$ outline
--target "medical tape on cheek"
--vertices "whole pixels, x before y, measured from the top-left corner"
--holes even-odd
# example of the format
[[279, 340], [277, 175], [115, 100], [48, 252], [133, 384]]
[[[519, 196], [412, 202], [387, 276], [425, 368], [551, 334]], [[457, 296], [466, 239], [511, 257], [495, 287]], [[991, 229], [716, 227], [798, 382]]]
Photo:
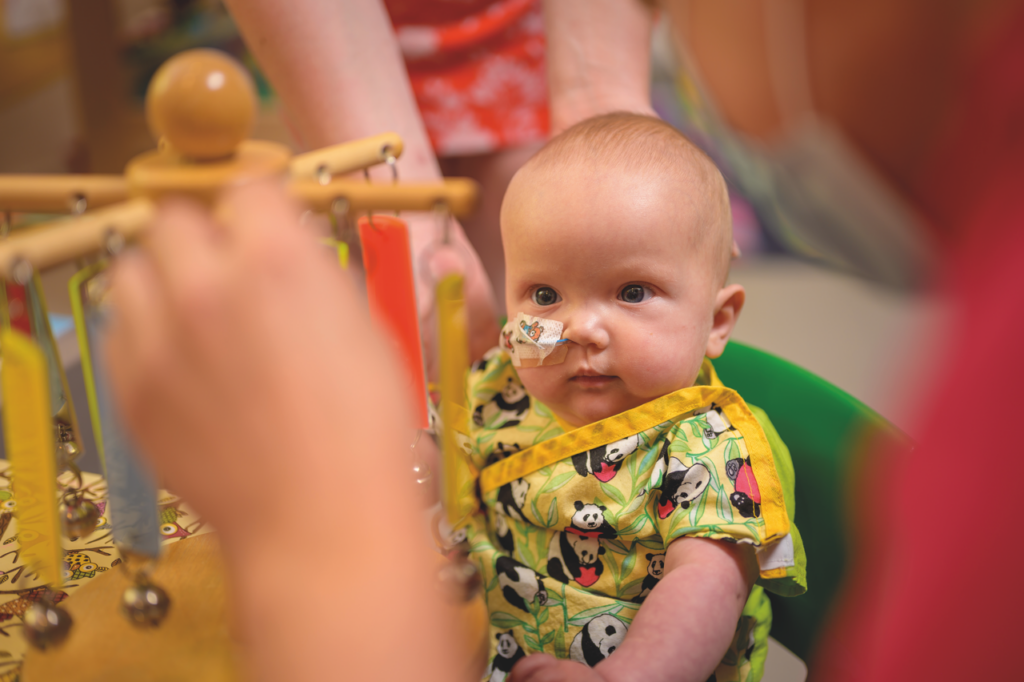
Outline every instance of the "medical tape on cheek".
[[502, 330], [499, 342], [500, 347], [508, 353], [515, 367], [533, 367], [554, 365], [564, 362], [568, 348], [568, 339], [562, 339], [563, 325], [557, 321], [518, 313], [515, 318], [508, 321]]

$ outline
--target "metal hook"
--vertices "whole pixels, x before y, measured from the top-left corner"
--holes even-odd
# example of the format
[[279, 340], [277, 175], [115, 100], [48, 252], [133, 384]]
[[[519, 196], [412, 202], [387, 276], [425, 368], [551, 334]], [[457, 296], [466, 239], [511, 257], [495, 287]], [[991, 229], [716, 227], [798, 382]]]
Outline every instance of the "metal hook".
[[315, 175], [317, 180], [320, 185], [328, 185], [332, 179], [332, 174], [326, 165], [321, 165], [316, 169], [316, 173]]
[[335, 239], [343, 242], [350, 231], [350, 203], [348, 199], [344, 197], [337, 197], [332, 201], [329, 212], [332, 219]]
[[441, 243], [449, 246], [451, 238], [451, 215], [446, 203], [443, 201], [439, 201], [434, 204], [433, 210], [441, 233]]
[[33, 278], [34, 270], [30, 262], [21, 256], [17, 256], [10, 265], [9, 272], [14, 283], [23, 286], [27, 286]]
[[80, 193], [76, 193], [69, 199], [69, 205], [71, 214], [77, 216], [82, 214], [88, 209], [88, 202], [86, 196]]
[[126, 245], [126, 241], [124, 235], [118, 231], [113, 227], [109, 227], [105, 232], [103, 241], [104, 249], [110, 257], [115, 257], [123, 251]]

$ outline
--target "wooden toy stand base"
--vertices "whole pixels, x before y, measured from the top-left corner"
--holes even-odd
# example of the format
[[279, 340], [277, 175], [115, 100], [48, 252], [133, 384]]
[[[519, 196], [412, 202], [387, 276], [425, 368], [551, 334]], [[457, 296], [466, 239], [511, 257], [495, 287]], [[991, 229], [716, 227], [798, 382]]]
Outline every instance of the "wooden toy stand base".
[[[130, 583], [127, 573], [116, 568], [92, 580], [61, 603], [75, 621], [70, 636], [60, 647], [47, 651], [30, 651], [26, 656], [21, 678], [23, 682], [48, 682], [53, 680], [179, 682], [236, 682], [242, 679], [234, 643], [229, 634], [225, 567], [215, 534], [211, 533], [181, 540], [166, 547], [152, 575], [153, 581], [165, 589], [173, 600], [167, 618], [157, 629], [138, 629], [119, 612], [121, 596]], [[460, 608], [458, 631], [451, 634], [466, 644], [468, 679], [478, 677], [485, 669], [488, 651], [488, 615], [483, 599], [478, 596]], [[438, 567], [447, 560], [437, 556]]]
[[233, 642], [229, 636], [225, 570], [215, 533], [182, 540], [166, 547], [152, 575], [153, 580], [171, 595], [172, 603], [167, 618], [157, 629], [138, 629], [120, 613], [121, 594], [130, 584], [126, 571], [114, 569], [94, 579], [62, 603], [75, 621], [70, 636], [60, 647], [49, 651], [31, 651], [25, 659], [22, 677], [23, 682], [44, 682], [54, 680], [147, 680], [153, 682], [188, 680], [196, 682], [233, 682], [241, 679]]

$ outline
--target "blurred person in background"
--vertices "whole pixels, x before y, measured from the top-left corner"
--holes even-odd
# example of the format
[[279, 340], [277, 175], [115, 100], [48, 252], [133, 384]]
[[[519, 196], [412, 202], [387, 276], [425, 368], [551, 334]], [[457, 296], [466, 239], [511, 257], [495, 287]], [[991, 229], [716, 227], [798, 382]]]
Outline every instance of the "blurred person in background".
[[[987, 480], [1014, 481], [1024, 475], [1007, 429], [1021, 409], [1024, 364], [1016, 350], [1024, 343], [1024, 191], [1024, 1], [840, 0], [691, 0], [665, 3], [670, 19], [686, 46], [705, 109], [721, 116], [716, 128], [735, 163], [754, 169], [739, 175], [761, 192], [774, 192], [789, 239], [845, 268], [896, 284], [929, 280], [953, 302], [954, 319], [941, 343], [945, 354], [921, 392], [917, 448], [903, 459], [874, 453], [856, 498], [864, 526], [846, 602], [811, 674], [822, 679], [879, 680], [997, 678], [1015, 672], [1016, 615], [1024, 606], [1014, 583], [1013, 543], [1007, 536], [1017, 500]], [[150, 246], [121, 264], [116, 275], [119, 323], [111, 335], [112, 373], [130, 426], [168, 481], [221, 529], [239, 590], [252, 610], [281, 598], [260, 590], [259, 549], [247, 545], [240, 503], [259, 485], [279, 484], [290, 501], [276, 518], [282, 529], [332, 515], [368, 514], [366, 493], [331, 498], [311, 494], [357, 465], [364, 437], [394, 422], [381, 407], [399, 393], [380, 356], [317, 305], [302, 335], [276, 321], [273, 306], [243, 304], [264, 279], [283, 301], [315, 299], [323, 290], [310, 280], [323, 258], [299, 231], [259, 230], [246, 239], [215, 239], [206, 217], [179, 207], [163, 214]], [[596, 10], [590, 0], [562, 0], [545, 4], [552, 129], [610, 110], [643, 110], [647, 49], [621, 49], [649, 36], [650, 9], [630, 0], [605, 5], [638, 18], [633, 24]], [[281, 658], [300, 656], [305, 671], [327, 670], [334, 653], [294, 635], [283, 646], [259, 648], [264, 633], [252, 632], [245, 643], [252, 659], [280, 670]], [[340, 590], [323, 590], [319, 609], [301, 609], [281, 624], [322, 634], [346, 622]], [[208, 328], [189, 322], [197, 290], [235, 312]], [[367, 626], [347, 637], [344, 656], [372, 671], [374, 631]], [[309, 560], [344, 562], [340, 528], [330, 527], [310, 545]], [[248, 215], [250, 221], [268, 226], [290, 215], [275, 192], [245, 194], [243, 203], [280, 204], [275, 211]], [[379, 591], [375, 609], [422, 609], [426, 593], [388, 594]], [[292, 464], [288, 480], [269, 482], [258, 463], [277, 459], [286, 448]], [[347, 94], [352, 106], [396, 92], [377, 80]], [[392, 622], [389, 637], [416, 640], [426, 629], [413, 617]], [[162, 254], [177, 250], [199, 259], [189, 268], [171, 268]], [[202, 391], [219, 397], [217, 410], [196, 410], [189, 396]], [[346, 293], [329, 310], [355, 315], [356, 301]], [[171, 330], [180, 343], [159, 343], [147, 329]], [[412, 558], [390, 573], [422, 578]], [[443, 679], [450, 657], [438, 656], [438, 668], [414, 667]], [[216, 490], [196, 483], [211, 471], [222, 471]], [[515, 670], [513, 680], [530, 680], [529, 656]], [[380, 680], [402, 663], [378, 658]], [[402, 539], [381, 537], [363, 544], [371, 551]], [[268, 391], [254, 367], [265, 367], [276, 379]], [[374, 443], [374, 452], [401, 451], [399, 442]], [[416, 646], [441, 649], [434, 632]], [[227, 465], [247, 460], [244, 477]], [[373, 46], [354, 54], [372, 62]], [[206, 226], [197, 231], [176, 229], [188, 223]]]

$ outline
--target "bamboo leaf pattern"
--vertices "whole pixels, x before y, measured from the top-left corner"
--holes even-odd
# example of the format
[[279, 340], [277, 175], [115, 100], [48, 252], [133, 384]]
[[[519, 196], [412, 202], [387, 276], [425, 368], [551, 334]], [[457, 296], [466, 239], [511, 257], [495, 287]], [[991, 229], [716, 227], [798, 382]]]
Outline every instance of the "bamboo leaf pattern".
[[632, 570], [634, 565], [636, 561], [636, 555], [635, 551], [629, 553], [623, 561], [621, 567], [621, 572], [624, 577], [629, 575]]
[[624, 584], [620, 587], [619, 594], [619, 598], [631, 599], [640, 593], [642, 583], [644, 579], [641, 577]]
[[[637, 494], [633, 500], [623, 513], [623, 515], [628, 515], [643, 505], [646, 501], [646, 494]], [[634, 523], [630, 525], [628, 529], [619, 530], [619, 534], [626, 534], [634, 532], [639, 528], [634, 520]], [[639, 520], [645, 517], [639, 517], [638, 520]]]
[[732, 507], [726, 490], [721, 490], [717, 497], [717, 515], [725, 522], [730, 524], [733, 520], [733, 516]]
[[575, 614], [569, 619], [569, 623], [573, 625], [581, 625], [593, 618], [600, 615], [607, 614], [615, 615], [623, 608], [623, 604], [614, 603], [606, 605], [592, 608], [581, 611]]
[[508, 629], [525, 626], [525, 622], [508, 613], [500, 611], [494, 611], [490, 617], [490, 621], [493, 626], [502, 629]]
[[619, 506], [625, 506], [625, 499], [620, 491], [614, 486], [607, 483], [601, 482], [600, 485], [602, 493], [603, 493], [616, 502]]
[[556, 491], [569, 482], [577, 474], [573, 471], [572, 471], [559, 474], [549, 479], [540, 489], [539, 494], [542, 494]]
[[628, 554], [630, 550], [620, 541], [617, 539], [607, 539], [602, 542], [603, 546], [615, 553], [623, 555]]
[[604, 564], [609, 568], [614, 580], [617, 585], [619, 581], [619, 566], [612, 553], [606, 553], [604, 556]]
[[696, 504], [691, 507], [689, 517], [689, 522], [691, 526], [696, 526], [703, 515], [706, 507], [708, 496], [713, 493], [710, 491], [705, 491]]
[[553, 527], [557, 523], [558, 519], [558, 513], [557, 498], [553, 497], [550, 505], [547, 517], [547, 527]]

